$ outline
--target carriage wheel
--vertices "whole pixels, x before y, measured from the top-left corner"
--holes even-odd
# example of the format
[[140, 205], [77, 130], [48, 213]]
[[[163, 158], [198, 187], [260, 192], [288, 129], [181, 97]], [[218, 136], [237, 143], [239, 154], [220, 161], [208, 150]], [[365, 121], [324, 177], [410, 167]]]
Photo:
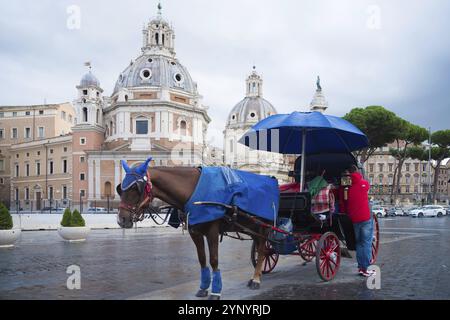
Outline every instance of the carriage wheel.
[[374, 226], [373, 236], [372, 245], [372, 254], [370, 264], [374, 264], [376, 262], [379, 249], [379, 238], [380, 240], [379, 232], [379, 226], [378, 217], [374, 215], [373, 217], [374, 221], [373, 220]]
[[340, 265], [341, 252], [340, 247], [340, 242], [338, 238], [335, 233], [331, 232], [327, 232], [320, 237], [317, 245], [316, 256], [316, 266], [319, 276], [325, 281], [329, 281], [333, 279], [337, 273]]
[[[275, 267], [278, 261], [279, 255], [274, 249], [270, 242], [266, 240], [265, 244], [264, 261], [263, 260], [262, 273], [265, 274], [270, 273]], [[257, 263], [257, 252], [256, 243], [257, 242], [253, 241], [251, 252], [251, 260], [254, 267], [256, 267]]]
[[298, 250], [300, 255], [304, 261], [308, 262], [312, 261], [315, 256], [316, 256], [317, 240], [314, 238], [310, 238], [300, 244], [299, 243]]

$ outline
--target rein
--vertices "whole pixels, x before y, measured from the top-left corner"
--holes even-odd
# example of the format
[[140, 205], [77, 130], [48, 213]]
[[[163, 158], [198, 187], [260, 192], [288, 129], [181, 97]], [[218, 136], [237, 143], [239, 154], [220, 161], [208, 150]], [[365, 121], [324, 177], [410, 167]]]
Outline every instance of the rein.
[[139, 221], [143, 221], [145, 216], [144, 213], [144, 209], [147, 208], [154, 198], [153, 193], [153, 187], [148, 170], [144, 178], [134, 173], [131, 174], [139, 177], [138, 184], [140, 179], [146, 181], [143, 192], [141, 195], [141, 199], [134, 205], [131, 205], [122, 201], [122, 199], [119, 205], [119, 208], [124, 209], [132, 213], [132, 220], [134, 224]]

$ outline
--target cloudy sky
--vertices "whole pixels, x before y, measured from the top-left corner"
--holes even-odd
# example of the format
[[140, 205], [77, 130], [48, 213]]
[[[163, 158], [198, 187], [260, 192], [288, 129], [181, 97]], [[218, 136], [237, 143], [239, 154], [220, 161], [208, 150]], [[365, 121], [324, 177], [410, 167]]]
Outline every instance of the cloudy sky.
[[[254, 64], [264, 79], [264, 96], [283, 114], [294, 110], [306, 111], [314, 93], [316, 77], [320, 75], [324, 92], [329, 103], [329, 114], [341, 116], [356, 106], [382, 105], [410, 121], [435, 130], [449, 128], [450, 118], [450, 18], [450, 0], [413, 1], [345, 0], [271, 0], [162, 0], [163, 15], [175, 28], [177, 57], [189, 70], [208, 106], [212, 122], [209, 129], [209, 141], [221, 147], [223, 130], [228, 113], [235, 104], [244, 97], [244, 81]], [[121, 1], [99, 0], [24, 0], [12, 1], [0, 0], [0, 105], [21, 105], [72, 101], [76, 95], [76, 85], [85, 71], [84, 61], [92, 61], [93, 69], [107, 95], [111, 94], [119, 73], [140, 54], [143, 24], [156, 14], [157, 0], [133, 0]], [[67, 9], [75, 4], [80, 10], [80, 29], [67, 28], [71, 14]]]

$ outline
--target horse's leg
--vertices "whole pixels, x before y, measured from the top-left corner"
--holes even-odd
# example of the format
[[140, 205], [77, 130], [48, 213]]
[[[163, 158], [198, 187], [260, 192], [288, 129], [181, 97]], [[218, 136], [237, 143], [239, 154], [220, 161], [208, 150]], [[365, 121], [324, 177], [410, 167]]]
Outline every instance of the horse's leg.
[[254, 240], [256, 244], [257, 252], [257, 263], [255, 267], [253, 278], [248, 282], [248, 287], [253, 290], [256, 290], [260, 288], [261, 279], [262, 273], [262, 268], [265, 256], [265, 244], [266, 240], [262, 238], [258, 237], [254, 237]]
[[210, 258], [210, 264], [212, 268], [213, 272], [212, 287], [211, 294], [209, 299], [214, 300], [219, 300], [221, 295], [222, 287], [222, 282], [221, 275], [220, 271], [218, 267], [219, 261], [218, 257], [219, 251], [218, 252], [219, 242], [219, 229], [221, 221], [217, 220], [212, 222], [210, 227], [206, 235], [208, 243]]
[[198, 292], [196, 293], [196, 297], [206, 297], [208, 294], [208, 289], [210, 285], [211, 281], [211, 274], [209, 269], [206, 264], [206, 257], [205, 248], [203, 234], [193, 231], [190, 234], [190, 235], [196, 247], [197, 251], [198, 258], [201, 268], [201, 277], [200, 288]]

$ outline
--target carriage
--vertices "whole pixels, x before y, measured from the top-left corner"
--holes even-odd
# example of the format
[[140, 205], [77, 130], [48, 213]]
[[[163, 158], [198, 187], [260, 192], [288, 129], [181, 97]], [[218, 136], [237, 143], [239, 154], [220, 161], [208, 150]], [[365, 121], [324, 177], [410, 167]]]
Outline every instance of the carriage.
[[[325, 281], [331, 281], [336, 275], [343, 257], [351, 258], [348, 250], [355, 251], [355, 237], [352, 223], [346, 214], [331, 214], [325, 217], [311, 213], [311, 197], [309, 192], [281, 192], [278, 212], [276, 222], [272, 225], [255, 217], [241, 212], [236, 207], [220, 203], [206, 202], [197, 202], [198, 205], [217, 205], [227, 208], [226, 219], [233, 224], [233, 215], [240, 214], [266, 228], [270, 229], [269, 236], [266, 240], [262, 273], [267, 274], [274, 270], [280, 255], [296, 255], [301, 257], [305, 263], [311, 262], [315, 259], [316, 269], [321, 279]], [[322, 153], [313, 155], [309, 155], [305, 163], [305, 170], [309, 171], [316, 167], [324, 168], [326, 180], [340, 183], [341, 173], [352, 165], [356, 165], [357, 161], [351, 153]], [[376, 262], [379, 246], [379, 226], [377, 216], [373, 215], [373, 232], [371, 265]], [[299, 158], [290, 174], [298, 182], [301, 162]], [[254, 240], [251, 249], [251, 260], [254, 267], [257, 263], [257, 250]], [[292, 221], [292, 228], [288, 230], [284, 228], [286, 221]], [[249, 240], [238, 234], [237, 238], [243, 240]], [[236, 238], [225, 231], [225, 235]]]

